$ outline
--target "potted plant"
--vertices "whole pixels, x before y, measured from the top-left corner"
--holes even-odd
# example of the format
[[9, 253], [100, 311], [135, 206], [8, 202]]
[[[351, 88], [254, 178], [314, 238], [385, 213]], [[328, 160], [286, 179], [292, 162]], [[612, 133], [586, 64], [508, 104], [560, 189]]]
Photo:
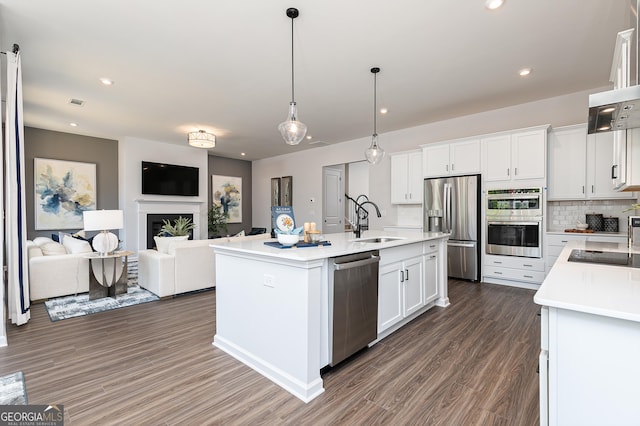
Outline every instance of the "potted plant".
[[158, 252], [168, 253], [169, 244], [173, 241], [187, 240], [189, 238], [189, 234], [195, 227], [195, 225], [190, 218], [187, 218], [180, 216], [172, 222], [168, 220], [163, 220], [163, 225], [158, 233], [154, 238]]
[[209, 237], [212, 238], [220, 235], [219, 233], [222, 231], [227, 231], [227, 222], [229, 217], [228, 213], [224, 213], [222, 206], [214, 203], [208, 210], [208, 227]]
[[163, 225], [160, 230], [157, 236], [166, 237], [188, 236], [190, 231], [192, 231], [195, 227], [191, 219], [180, 216], [172, 222], [168, 220], [163, 220]]

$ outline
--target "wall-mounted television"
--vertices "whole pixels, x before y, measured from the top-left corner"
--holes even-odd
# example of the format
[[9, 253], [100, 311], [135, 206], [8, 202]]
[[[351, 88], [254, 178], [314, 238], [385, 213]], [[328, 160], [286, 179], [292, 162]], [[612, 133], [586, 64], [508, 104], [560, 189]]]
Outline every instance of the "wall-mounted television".
[[185, 196], [199, 196], [199, 169], [196, 167], [185, 166], [172, 164], [142, 161], [142, 194], [164, 195]]

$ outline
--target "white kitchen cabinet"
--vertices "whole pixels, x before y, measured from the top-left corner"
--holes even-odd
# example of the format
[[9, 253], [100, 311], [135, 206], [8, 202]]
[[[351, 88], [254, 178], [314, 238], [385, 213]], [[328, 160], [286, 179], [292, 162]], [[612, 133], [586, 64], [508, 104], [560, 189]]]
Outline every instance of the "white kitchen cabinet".
[[482, 138], [483, 177], [485, 181], [495, 181], [544, 180], [546, 176], [546, 149], [547, 131], [546, 127], [538, 128], [486, 136]]
[[424, 303], [427, 304], [437, 299], [438, 295], [438, 273], [439, 275], [438, 266], [439, 262], [438, 243], [428, 242], [424, 244], [426, 253], [424, 257]]
[[552, 307], [543, 307], [541, 318], [540, 387], [540, 425], [628, 425], [637, 424], [640, 417], [640, 405], [637, 401], [637, 386], [640, 381], [640, 323], [631, 321]]
[[526, 288], [538, 288], [544, 279], [545, 275], [545, 259], [531, 258], [512, 256], [490, 255], [486, 254], [484, 260], [483, 276], [485, 282], [501, 284], [506, 284], [515, 285]]
[[548, 146], [548, 200], [617, 199], [635, 199], [635, 194], [631, 192], [619, 192], [612, 189], [613, 144], [614, 132], [602, 133], [587, 135], [587, 124], [582, 124], [554, 129], [550, 132]]
[[417, 311], [424, 306], [424, 281], [423, 256], [421, 255], [404, 261], [391, 263], [380, 267], [379, 278], [379, 300], [378, 323], [378, 333], [381, 332]]
[[613, 180], [613, 188], [617, 191], [627, 191], [640, 188], [640, 129], [630, 129], [626, 131], [616, 131], [612, 132], [614, 140], [613, 155], [613, 163], [611, 172], [611, 176]]
[[418, 311], [425, 305], [424, 270], [423, 244], [413, 244], [384, 250], [380, 254], [381, 258], [379, 274], [378, 317], [378, 334]]
[[422, 204], [423, 194], [422, 151], [395, 154], [391, 156], [391, 204]]
[[468, 140], [453, 141], [431, 145], [423, 145], [423, 169], [424, 177], [437, 177], [453, 175], [462, 175], [466, 174], [479, 173], [481, 169], [480, 158], [480, 143], [479, 139], [470, 139]]

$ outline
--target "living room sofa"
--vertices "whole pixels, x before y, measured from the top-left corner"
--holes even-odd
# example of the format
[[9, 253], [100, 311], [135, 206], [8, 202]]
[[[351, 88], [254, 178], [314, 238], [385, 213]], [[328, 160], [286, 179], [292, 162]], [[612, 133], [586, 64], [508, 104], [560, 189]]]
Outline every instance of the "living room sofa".
[[85, 256], [93, 250], [87, 242], [68, 237], [64, 237], [62, 244], [45, 237], [38, 237], [31, 241], [27, 241], [27, 252], [29, 268], [30, 301], [36, 301], [89, 291], [89, 261]]
[[210, 246], [213, 242], [228, 241], [236, 241], [256, 239], [267, 239], [271, 236], [267, 233], [263, 234], [228, 237], [215, 239], [175, 241], [168, 244], [166, 253], [151, 249], [138, 251], [138, 284], [160, 297], [168, 297], [183, 293], [215, 287], [215, 261], [214, 250]]

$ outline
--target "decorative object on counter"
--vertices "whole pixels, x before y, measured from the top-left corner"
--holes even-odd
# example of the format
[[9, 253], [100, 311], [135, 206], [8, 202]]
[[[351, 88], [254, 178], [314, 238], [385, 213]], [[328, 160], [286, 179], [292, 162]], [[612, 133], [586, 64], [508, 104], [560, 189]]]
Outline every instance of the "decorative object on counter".
[[324, 241], [310, 242], [308, 243], [303, 241], [299, 242], [294, 245], [283, 245], [277, 241], [268, 241], [263, 243], [265, 245], [281, 249], [290, 248], [297, 248], [316, 247], [329, 246], [332, 244], [328, 241]]
[[565, 229], [564, 232], [571, 233], [594, 233], [594, 230], [590, 229]]
[[619, 232], [619, 225], [618, 218], [616, 217], [604, 217], [603, 220], [603, 231], [606, 232]]
[[216, 138], [215, 134], [208, 132], [204, 130], [197, 130], [199, 131], [189, 132], [188, 135], [188, 141], [189, 145], [194, 147], [207, 149], [210, 148], [214, 148], [216, 143]]
[[365, 150], [365, 156], [367, 160], [370, 164], [379, 164], [385, 155], [385, 151], [378, 146], [377, 121], [377, 74], [381, 69], [377, 67], [375, 67], [370, 70], [374, 77], [374, 82], [373, 125], [374, 123], [373, 130], [372, 141], [370, 147]]
[[594, 231], [595, 232], [602, 232], [603, 230], [603, 215], [601, 214], [592, 213], [590, 214], [586, 214], [586, 222], [589, 226], [588, 228]]
[[316, 223], [314, 222], [305, 222], [303, 227], [304, 231], [304, 241], [305, 243], [316, 242], [320, 240], [319, 236], [321, 232], [316, 228]]
[[291, 20], [291, 87], [292, 95], [289, 110], [289, 114], [287, 120], [281, 123], [278, 128], [285, 142], [290, 145], [295, 145], [299, 144], [306, 134], [307, 130], [307, 126], [303, 123], [297, 120], [297, 109], [294, 94], [294, 39], [293, 35], [294, 19], [299, 16], [299, 10], [295, 8], [289, 8], [286, 10], [286, 14]]
[[219, 236], [221, 231], [227, 232], [228, 213], [224, 213], [222, 206], [214, 203], [209, 209], [207, 214], [208, 220], [208, 232], [210, 237]]
[[288, 233], [295, 228], [295, 222], [293, 210], [292, 206], [272, 206], [272, 230], [277, 231]]
[[588, 229], [589, 225], [585, 223], [578, 221], [575, 226], [576, 226], [576, 229], [580, 230], [584, 230]]

